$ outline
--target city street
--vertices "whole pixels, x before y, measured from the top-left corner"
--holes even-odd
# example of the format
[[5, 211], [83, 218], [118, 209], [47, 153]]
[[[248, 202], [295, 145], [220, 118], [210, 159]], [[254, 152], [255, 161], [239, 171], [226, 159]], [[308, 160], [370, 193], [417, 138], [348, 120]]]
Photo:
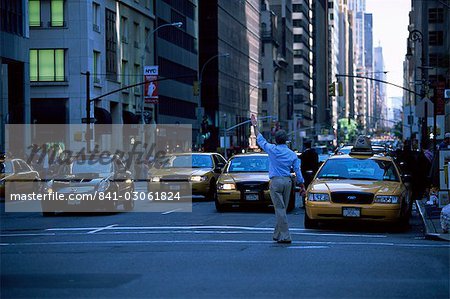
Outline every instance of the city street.
[[366, 225], [327, 225], [318, 230], [307, 230], [303, 228], [304, 209], [296, 208], [289, 216], [293, 244], [287, 245], [273, 243], [271, 234], [275, 219], [271, 211], [233, 211], [225, 213], [216, 212], [213, 202], [195, 201], [192, 213], [169, 210], [162, 213], [62, 214], [45, 219], [38, 213], [5, 213], [2, 201], [1, 230], [1, 298], [35, 297], [112, 298], [198, 297], [211, 298], [221, 297], [232, 298], [240, 297], [355, 298], [369, 297], [386, 298], [400, 297], [417, 298], [449, 298], [449, 243], [424, 240], [421, 219], [414, 210], [409, 231], [401, 232], [384, 227], [378, 228]]

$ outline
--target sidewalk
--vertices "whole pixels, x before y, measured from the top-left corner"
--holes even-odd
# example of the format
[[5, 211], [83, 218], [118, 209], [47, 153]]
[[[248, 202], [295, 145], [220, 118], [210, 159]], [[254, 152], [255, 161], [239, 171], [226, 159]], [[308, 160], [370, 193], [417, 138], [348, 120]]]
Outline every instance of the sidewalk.
[[416, 200], [416, 205], [421, 216], [425, 227], [425, 237], [429, 239], [450, 241], [450, 233], [443, 233], [440, 223], [440, 216], [441, 208], [434, 206], [429, 206], [425, 205], [426, 199]]

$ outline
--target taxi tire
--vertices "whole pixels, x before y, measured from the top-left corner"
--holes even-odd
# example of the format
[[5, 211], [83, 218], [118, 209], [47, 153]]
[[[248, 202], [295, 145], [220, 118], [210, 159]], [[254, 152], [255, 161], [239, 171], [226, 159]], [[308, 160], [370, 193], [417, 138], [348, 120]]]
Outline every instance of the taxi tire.
[[304, 223], [304, 227], [307, 229], [311, 229], [318, 228], [318, 221], [310, 218], [309, 218], [305, 210]]
[[214, 198], [215, 206], [215, 207], [217, 211], [218, 212], [220, 213], [225, 211], [225, 206], [222, 204], [220, 204], [217, 198], [217, 195], [215, 199]]
[[213, 178], [210, 182], [209, 190], [207, 194], [206, 195], [207, 200], [212, 200], [216, 201], [217, 197], [217, 190], [216, 183], [214, 179]]

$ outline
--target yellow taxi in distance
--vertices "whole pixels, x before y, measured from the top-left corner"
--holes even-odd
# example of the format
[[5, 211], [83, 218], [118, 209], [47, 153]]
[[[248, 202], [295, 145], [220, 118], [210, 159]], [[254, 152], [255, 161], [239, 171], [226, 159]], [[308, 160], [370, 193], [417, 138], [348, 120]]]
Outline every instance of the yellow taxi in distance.
[[370, 141], [365, 137], [359, 137], [349, 154], [335, 155], [327, 159], [317, 173], [307, 190], [305, 205], [305, 213], [304, 224], [305, 228], [317, 228], [319, 221], [330, 220], [366, 220], [397, 223], [403, 226], [407, 226], [411, 214], [412, 204], [411, 193], [408, 186], [409, 176], [402, 176], [391, 157], [374, 154], [370, 145]]
[[188, 186], [190, 187], [193, 197], [197, 196], [201, 196], [209, 200], [214, 200], [217, 194], [216, 183], [219, 176], [227, 161], [218, 153], [176, 153], [166, 155], [154, 162], [148, 172], [148, 191], [154, 192], [171, 191], [180, 191]]
[[[228, 162], [223, 172], [220, 176], [217, 183], [217, 197], [215, 202], [216, 210], [220, 212], [224, 211], [227, 207], [238, 206], [255, 206], [266, 207], [272, 205], [269, 188], [269, 163], [268, 154], [264, 153], [251, 153], [249, 154], [241, 154], [233, 156]], [[293, 173], [292, 185], [289, 204], [286, 210], [290, 211], [294, 208], [295, 200], [295, 174]]]

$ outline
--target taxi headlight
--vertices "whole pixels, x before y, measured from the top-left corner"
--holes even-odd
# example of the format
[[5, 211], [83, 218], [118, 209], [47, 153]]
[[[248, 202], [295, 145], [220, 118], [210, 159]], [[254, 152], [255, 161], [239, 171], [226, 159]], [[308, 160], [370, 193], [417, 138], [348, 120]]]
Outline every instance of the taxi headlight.
[[193, 182], [202, 182], [207, 180], [207, 176], [203, 176], [196, 175], [192, 176], [191, 176], [190, 180]]
[[378, 195], [377, 197], [376, 195], [374, 202], [377, 203], [398, 204], [399, 202], [399, 198], [398, 196], [386, 195]]
[[109, 180], [104, 180], [100, 182], [98, 186], [98, 190], [99, 192], [103, 192], [107, 190], [109, 188], [110, 184]]
[[235, 184], [233, 183], [221, 183], [217, 185], [217, 188], [220, 190], [235, 190], [236, 188]]
[[51, 180], [43, 184], [42, 189], [42, 191], [48, 193], [52, 193], [53, 191], [52, 187], [53, 183], [53, 181]]
[[151, 177], [151, 182], [160, 182], [160, 177]]
[[311, 201], [329, 201], [329, 195], [325, 193], [310, 193], [308, 196], [308, 200]]

